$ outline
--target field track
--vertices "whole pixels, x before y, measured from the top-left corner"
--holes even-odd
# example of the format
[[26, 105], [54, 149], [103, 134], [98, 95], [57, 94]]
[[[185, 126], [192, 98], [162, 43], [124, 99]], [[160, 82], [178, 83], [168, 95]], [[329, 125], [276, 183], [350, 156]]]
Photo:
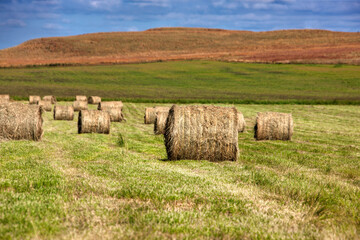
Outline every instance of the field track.
[[[360, 237], [360, 124], [359, 106], [265, 105], [235, 105], [244, 114], [247, 124], [247, 132], [239, 135], [240, 156], [237, 162], [179, 161], [165, 161], [166, 154], [162, 136], [153, 135], [153, 125], [143, 125], [144, 108], [155, 104], [125, 103], [124, 110], [127, 123], [112, 123], [110, 135], [94, 134], [77, 134], [76, 121], [53, 121], [51, 112], [45, 113], [44, 134], [42, 141], [0, 141], [0, 236], [4, 239], [20, 239], [29, 238], [42, 239], [57, 238], [61, 239], [174, 238], [277, 239], [356, 239]], [[254, 141], [252, 129], [257, 111], [292, 112], [295, 125], [293, 141]]]

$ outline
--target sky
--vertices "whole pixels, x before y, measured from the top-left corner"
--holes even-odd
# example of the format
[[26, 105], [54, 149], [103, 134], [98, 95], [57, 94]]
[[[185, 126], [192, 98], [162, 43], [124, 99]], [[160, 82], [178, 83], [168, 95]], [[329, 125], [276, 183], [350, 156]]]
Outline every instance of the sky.
[[86, 33], [124, 31], [139, 31], [159, 27], [195, 27], [218, 28], [236, 30], [267, 31], [285, 29], [323, 29], [337, 31], [345, 31], [358, 32], [360, 28], [360, 0], [0, 0], [0, 49], [11, 47], [31, 39], [43, 37], [76, 35]]

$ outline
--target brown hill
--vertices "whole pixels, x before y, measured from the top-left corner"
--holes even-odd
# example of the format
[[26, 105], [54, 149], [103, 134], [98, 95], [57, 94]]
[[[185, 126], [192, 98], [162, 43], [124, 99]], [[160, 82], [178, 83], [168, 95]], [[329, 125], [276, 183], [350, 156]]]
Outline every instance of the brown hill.
[[51, 64], [87, 64], [120, 63], [141, 62], [192, 59], [211, 59], [228, 61], [251, 62], [283, 62], [320, 63], [343, 63], [360, 64], [360, 33], [336, 32], [321, 30], [287, 30], [263, 32], [235, 31], [216, 29], [190, 28], [160, 28], [139, 32], [118, 32], [89, 34], [66, 37], [41, 38], [24, 42], [16, 47], [0, 50], [0, 66], [13, 66]]

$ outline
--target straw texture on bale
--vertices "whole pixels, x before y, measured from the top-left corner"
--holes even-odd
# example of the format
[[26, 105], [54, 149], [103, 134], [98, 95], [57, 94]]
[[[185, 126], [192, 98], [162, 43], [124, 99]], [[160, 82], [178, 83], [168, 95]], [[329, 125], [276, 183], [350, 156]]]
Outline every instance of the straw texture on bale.
[[77, 95], [76, 97], [76, 101], [86, 101], [87, 102], [88, 101], [86, 96]]
[[97, 96], [90, 96], [88, 99], [88, 103], [91, 104], [99, 104], [101, 101], [101, 97]]
[[0, 103], [5, 103], [10, 101], [10, 96], [6, 94], [2, 94], [1, 96], [0, 94]]
[[53, 116], [54, 120], [73, 120], [74, 118], [74, 108], [71, 106], [63, 106], [57, 105], [54, 107]]
[[100, 111], [103, 111], [108, 112], [110, 116], [110, 121], [113, 122], [120, 122], [126, 119], [124, 117], [122, 111], [122, 109], [121, 108], [117, 108], [113, 107], [114, 108], [108, 107], [104, 108]]
[[238, 116], [236, 108], [231, 108], [211, 106], [180, 106], [174, 105], [170, 110], [166, 123], [165, 134], [165, 144], [169, 160], [192, 159], [197, 160], [223, 161], [225, 160], [236, 161], [239, 153], [238, 146]]
[[98, 110], [102, 110], [106, 108], [121, 108], [121, 109], [123, 108], [123, 104], [122, 101], [109, 101], [107, 102], [100, 102], [98, 105]]
[[170, 112], [160, 112], [156, 114], [156, 117], [154, 125], [154, 133], [157, 135], [164, 134], [165, 132], [166, 121], [168, 116], [168, 113]]
[[105, 111], [93, 110], [82, 110], [79, 112], [78, 123], [78, 133], [100, 133], [109, 134], [110, 132], [110, 117], [109, 113]]
[[241, 112], [238, 112], [238, 131], [240, 132], [244, 132], [246, 127], [246, 123], [243, 115]]
[[287, 113], [267, 112], [257, 114], [256, 123], [254, 128], [256, 140], [291, 140], [293, 132], [293, 122], [292, 115]]
[[42, 107], [45, 111], [52, 111], [52, 105], [50, 101], [47, 101], [41, 100], [37, 102], [38, 105]]
[[73, 107], [74, 111], [88, 110], [86, 109], [88, 109], [88, 105], [87, 101], [74, 101], [73, 103]]
[[42, 128], [43, 120], [42, 116], [43, 110], [37, 105], [31, 105], [19, 103], [6, 103], [4, 104], [0, 104], [0, 138], [4, 139], [8, 139], [17, 140], [22, 139], [33, 140], [37, 141], [41, 139], [43, 132], [43, 126]]
[[54, 96], [44, 96], [43, 99], [45, 101], [49, 101], [52, 103], [50, 104], [55, 104], [56, 102], [56, 97]]
[[40, 101], [41, 101], [41, 97], [39, 96], [29, 96], [29, 104], [37, 104], [39, 100]]
[[156, 117], [157, 113], [164, 112], [169, 112], [170, 108], [168, 107], [155, 107], [151, 108], [145, 108], [144, 123], [147, 124], [154, 124], [155, 122]]

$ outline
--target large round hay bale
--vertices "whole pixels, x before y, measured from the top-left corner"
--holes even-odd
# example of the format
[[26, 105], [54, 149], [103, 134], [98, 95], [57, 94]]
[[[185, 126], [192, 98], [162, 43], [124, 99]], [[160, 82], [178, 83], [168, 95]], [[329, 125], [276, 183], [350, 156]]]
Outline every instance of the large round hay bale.
[[56, 102], [56, 97], [54, 96], [44, 96], [43, 99], [45, 101], [49, 101], [52, 103], [50, 104], [55, 104]]
[[87, 97], [86, 96], [78, 95], [76, 97], [76, 101], [86, 101], [87, 103]]
[[154, 125], [154, 133], [157, 135], [164, 134], [165, 132], [166, 122], [169, 112], [160, 112], [156, 114], [156, 117]]
[[291, 140], [293, 132], [293, 122], [292, 115], [287, 113], [267, 112], [262, 113], [258, 113], [257, 115], [255, 127], [254, 126], [255, 135], [254, 137], [258, 140]]
[[225, 160], [236, 161], [239, 153], [238, 146], [238, 116], [236, 108], [231, 108], [212, 106], [180, 106], [174, 105], [170, 110], [168, 115], [164, 137], [165, 137], [165, 144], [169, 160], [192, 159], [199, 160], [201, 159], [213, 161], [223, 161]]
[[57, 105], [54, 107], [53, 116], [54, 120], [73, 120], [74, 118], [74, 108], [71, 106], [63, 106]]
[[50, 101], [47, 101], [41, 100], [37, 102], [38, 105], [42, 107], [45, 111], [52, 111], [52, 105]]
[[78, 123], [78, 133], [102, 133], [109, 134], [110, 132], [110, 117], [109, 113], [105, 111], [93, 110], [82, 110], [79, 112]]
[[6, 103], [10, 101], [10, 96], [7, 94], [1, 94], [0, 97], [0, 103]]
[[241, 112], [238, 112], [238, 131], [240, 132], [244, 132], [246, 127], [246, 123], [243, 115]]
[[41, 101], [41, 97], [39, 96], [29, 96], [29, 104], [37, 104], [39, 100], [40, 101]]
[[11, 139], [15, 140], [24, 139], [33, 140], [37, 141], [41, 139], [43, 132], [42, 126], [43, 122], [42, 114], [43, 112], [42, 108], [37, 105], [31, 105], [19, 103], [10, 103], [0, 104], [0, 138], [5, 139]]
[[88, 103], [91, 104], [99, 104], [101, 101], [101, 97], [97, 96], [90, 96], [88, 99]]
[[108, 101], [106, 102], [100, 102], [98, 105], [98, 110], [102, 110], [106, 108], [121, 108], [122, 110], [123, 106], [123, 105], [122, 101]]
[[117, 108], [113, 107], [114, 108], [108, 107], [104, 108], [100, 111], [103, 111], [108, 112], [110, 116], [110, 121], [113, 122], [120, 122], [124, 120], [125, 120], [124, 116], [122, 112], [122, 110], [121, 108]]
[[155, 107], [151, 108], [145, 108], [144, 123], [147, 124], [154, 124], [155, 122], [156, 117], [157, 113], [164, 112], [169, 112], [170, 108], [168, 107]]
[[88, 109], [88, 105], [87, 101], [74, 101], [73, 103], [73, 107], [74, 111], [88, 110], [86, 109]]

